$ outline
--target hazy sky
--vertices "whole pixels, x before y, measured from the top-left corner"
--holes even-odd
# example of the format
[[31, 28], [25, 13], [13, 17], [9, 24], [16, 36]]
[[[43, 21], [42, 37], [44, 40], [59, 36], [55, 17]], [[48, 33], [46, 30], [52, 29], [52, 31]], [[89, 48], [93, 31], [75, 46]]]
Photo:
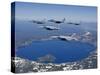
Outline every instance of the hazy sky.
[[32, 19], [37, 20], [37, 19], [41, 20], [45, 18], [45, 19], [49, 20], [47, 19], [55, 19], [60, 20], [64, 18], [66, 18], [67, 21], [72, 21], [70, 20], [81, 21], [92, 22], [96, 22], [97, 20], [97, 8], [95, 7], [86, 6], [82, 6], [66, 5], [60, 5], [48, 4], [44, 4], [30, 3], [20, 2], [16, 2], [16, 9], [15, 7], [16, 11], [16, 16], [14, 16], [18, 19], [25, 19], [23, 20], [27, 19], [31, 20]]

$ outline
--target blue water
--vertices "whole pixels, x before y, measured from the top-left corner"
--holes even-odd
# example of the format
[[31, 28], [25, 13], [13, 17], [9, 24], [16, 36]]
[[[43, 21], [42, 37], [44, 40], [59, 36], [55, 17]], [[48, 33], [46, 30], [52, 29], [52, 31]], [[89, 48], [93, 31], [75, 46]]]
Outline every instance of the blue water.
[[47, 56], [45, 55], [49, 54], [53, 56], [56, 57], [55, 61], [52, 63], [59, 63], [70, 62], [80, 60], [87, 57], [91, 51], [92, 51], [96, 48], [92, 45], [87, 43], [78, 42], [74, 41], [69, 41], [53, 40], [47, 40], [43, 41], [37, 41], [31, 42], [33, 43], [24, 47], [19, 48], [17, 52], [16, 51], [17, 56], [23, 58], [31, 60], [38, 61], [36, 60], [40, 57]]

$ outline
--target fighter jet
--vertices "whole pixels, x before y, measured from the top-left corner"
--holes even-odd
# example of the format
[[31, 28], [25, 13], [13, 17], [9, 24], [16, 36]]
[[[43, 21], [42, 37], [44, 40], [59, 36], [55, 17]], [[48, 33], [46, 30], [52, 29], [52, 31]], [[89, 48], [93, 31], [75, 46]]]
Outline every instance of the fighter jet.
[[77, 22], [78, 23], [73, 22], [68, 22], [67, 24], [79, 25], [82, 23], [80, 21], [79, 23]]
[[59, 30], [60, 28], [53, 26], [41, 26], [47, 30]]
[[45, 19], [40, 21], [36, 20], [32, 20], [33, 23], [40, 24], [44, 24], [45, 23]]
[[65, 21], [65, 17], [62, 21], [51, 19], [47, 21], [52, 22], [53, 22], [58, 24], [66, 22]]

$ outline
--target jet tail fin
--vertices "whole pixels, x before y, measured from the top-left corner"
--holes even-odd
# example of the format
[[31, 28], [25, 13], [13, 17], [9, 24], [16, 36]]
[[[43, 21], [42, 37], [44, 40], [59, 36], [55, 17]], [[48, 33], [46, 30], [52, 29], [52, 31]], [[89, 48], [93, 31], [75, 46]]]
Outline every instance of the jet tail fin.
[[64, 23], [66, 19], [65, 18], [61, 21]]

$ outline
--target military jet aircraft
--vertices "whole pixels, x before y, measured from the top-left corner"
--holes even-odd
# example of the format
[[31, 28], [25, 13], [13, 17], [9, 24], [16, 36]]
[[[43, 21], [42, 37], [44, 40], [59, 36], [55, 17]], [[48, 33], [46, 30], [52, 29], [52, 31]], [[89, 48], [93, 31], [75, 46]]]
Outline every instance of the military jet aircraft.
[[65, 21], [65, 17], [62, 21], [51, 19], [47, 21], [52, 22], [53, 22], [58, 24], [66, 22]]
[[59, 30], [60, 28], [53, 26], [41, 26], [47, 30]]
[[33, 23], [40, 24], [44, 24], [45, 23], [45, 19], [40, 21], [36, 20], [32, 20]]

